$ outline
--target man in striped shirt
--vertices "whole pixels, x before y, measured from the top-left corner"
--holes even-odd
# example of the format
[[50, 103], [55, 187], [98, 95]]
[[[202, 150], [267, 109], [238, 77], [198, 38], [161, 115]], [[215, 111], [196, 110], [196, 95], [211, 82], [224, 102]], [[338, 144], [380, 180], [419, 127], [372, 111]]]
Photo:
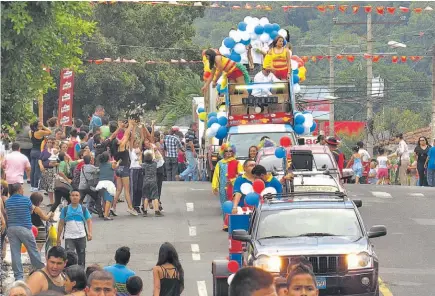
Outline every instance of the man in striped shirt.
[[31, 230], [32, 229], [31, 214], [34, 211], [35, 207], [31, 202], [29, 198], [23, 195], [24, 192], [22, 184], [17, 183], [9, 186], [11, 196], [5, 201], [5, 207], [7, 215], [8, 227], [7, 231], [11, 250], [12, 267], [14, 274], [15, 280], [23, 280], [23, 269], [21, 259], [21, 244], [24, 244], [31, 261], [32, 266], [36, 269], [44, 268], [45, 265], [42, 263], [40, 255], [37, 248], [36, 242]]

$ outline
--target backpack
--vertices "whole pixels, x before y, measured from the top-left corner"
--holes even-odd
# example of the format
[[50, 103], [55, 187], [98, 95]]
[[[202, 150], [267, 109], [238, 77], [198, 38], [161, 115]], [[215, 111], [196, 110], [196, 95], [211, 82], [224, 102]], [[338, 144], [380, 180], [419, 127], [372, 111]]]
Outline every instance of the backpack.
[[[79, 214], [84, 224], [84, 225], [86, 236], [86, 238], [88, 234], [86, 221], [85, 216], [85, 214], [86, 208], [81, 205], [79, 205], [81, 208], [82, 209], [81, 214]], [[65, 216], [65, 222], [68, 215], [71, 211], [67, 212], [69, 211], [67, 210], [71, 208], [71, 205], [65, 206], [62, 210], [61, 214]], [[62, 236], [64, 240], [64, 236], [66, 228], [66, 223], [65, 223]]]
[[81, 170], [78, 170], [76, 166], [72, 174], [72, 181], [71, 183], [73, 190], [78, 190], [80, 181], [80, 178]]

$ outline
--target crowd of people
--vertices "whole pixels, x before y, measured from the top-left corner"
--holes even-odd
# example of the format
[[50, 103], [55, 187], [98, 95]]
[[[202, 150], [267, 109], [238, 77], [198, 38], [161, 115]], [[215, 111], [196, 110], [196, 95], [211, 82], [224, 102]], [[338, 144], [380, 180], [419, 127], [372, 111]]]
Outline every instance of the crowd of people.
[[[56, 246], [47, 251], [46, 262], [33, 270], [25, 282], [21, 279], [15, 281], [9, 288], [6, 294], [8, 296], [30, 296], [34, 295], [47, 296], [69, 295], [74, 296], [96, 296], [102, 293], [108, 296], [138, 296], [142, 294], [144, 286], [142, 279], [132, 270], [127, 267], [131, 256], [130, 249], [124, 246], [117, 249], [114, 258], [115, 264], [108, 266], [102, 266], [95, 264], [86, 267], [79, 264], [80, 260], [75, 253], [66, 251], [62, 246]], [[153, 269], [153, 279], [152, 288], [154, 296], [178, 296], [184, 291], [184, 270], [180, 263], [177, 252], [171, 243], [166, 242], [160, 246], [157, 262]]]

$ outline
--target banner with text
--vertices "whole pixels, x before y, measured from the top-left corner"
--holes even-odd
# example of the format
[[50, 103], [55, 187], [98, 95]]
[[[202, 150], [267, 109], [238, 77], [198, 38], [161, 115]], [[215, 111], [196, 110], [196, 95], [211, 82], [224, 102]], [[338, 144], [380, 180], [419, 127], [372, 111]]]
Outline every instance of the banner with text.
[[58, 120], [61, 126], [72, 126], [72, 113], [73, 103], [74, 81], [74, 74], [72, 70], [68, 69], [62, 69], [60, 77], [59, 93], [58, 110]]

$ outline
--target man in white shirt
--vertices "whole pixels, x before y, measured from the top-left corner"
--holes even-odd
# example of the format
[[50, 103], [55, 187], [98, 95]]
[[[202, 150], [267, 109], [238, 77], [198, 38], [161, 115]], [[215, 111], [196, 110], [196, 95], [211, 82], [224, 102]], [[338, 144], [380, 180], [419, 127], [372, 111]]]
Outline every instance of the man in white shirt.
[[[266, 83], [281, 82], [271, 71], [270, 69], [264, 69], [255, 75], [254, 79], [254, 83]], [[252, 90], [252, 96], [259, 97], [264, 97], [272, 95], [272, 92], [270, 91], [270, 87], [266, 87], [262, 88], [258, 86]]]
[[404, 139], [403, 138], [403, 134], [398, 134], [396, 137], [396, 141], [398, 141], [398, 147], [396, 151], [388, 157], [395, 156], [399, 157], [400, 163], [398, 171], [400, 173], [398, 174], [400, 182], [402, 186], [406, 186], [408, 183], [406, 172], [410, 163], [410, 158], [408, 146]]
[[269, 49], [268, 45], [264, 43], [259, 40], [255, 40], [251, 42], [251, 44], [247, 46], [247, 51], [241, 55], [241, 63], [245, 65], [251, 74], [251, 72], [254, 73], [258, 72], [261, 68], [263, 64], [263, 60]]
[[12, 145], [12, 152], [6, 155], [2, 164], [4, 170], [6, 175], [6, 181], [10, 184], [17, 184], [15, 183], [23, 184], [24, 182], [23, 177], [26, 170], [27, 176], [30, 176], [30, 169], [31, 171], [30, 163], [28, 159], [25, 155], [20, 152], [20, 146], [16, 141]]

